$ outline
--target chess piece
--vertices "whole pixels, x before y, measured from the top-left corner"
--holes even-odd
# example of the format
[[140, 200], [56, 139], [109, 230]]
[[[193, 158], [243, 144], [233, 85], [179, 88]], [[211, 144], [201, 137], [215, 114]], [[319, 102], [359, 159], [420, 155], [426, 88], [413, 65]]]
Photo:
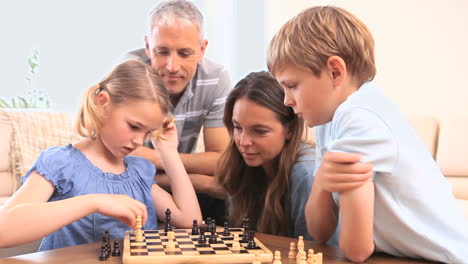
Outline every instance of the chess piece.
[[300, 264], [307, 264], [306, 259], [306, 252], [303, 250], [301, 250], [298, 257], [297, 263]]
[[323, 256], [321, 252], [317, 252], [319, 253], [313, 255], [312, 260], [314, 261], [311, 263], [318, 264], [322, 264], [323, 262]]
[[135, 241], [140, 242], [141, 242], [145, 239], [144, 238], [142, 230], [142, 217], [138, 215], [136, 218], [136, 224], [134, 233], [135, 235]]
[[260, 258], [260, 254], [259, 253], [255, 253], [255, 261], [254, 259], [253, 264], [261, 264]]
[[248, 238], [247, 247], [245, 248], [249, 249], [253, 249], [257, 248], [257, 246], [254, 240], [254, 236], [255, 232], [253, 231], [249, 231], [249, 233], [247, 234], [249, 234]]
[[313, 249], [309, 249], [308, 252], [307, 264], [311, 264], [315, 263], [313, 261], [314, 250]]
[[229, 225], [227, 221], [225, 221], [224, 224], [224, 230], [222, 234], [224, 236], [230, 236], [230, 234]]
[[114, 244], [112, 252], [112, 256], [120, 256], [121, 254], [120, 249], [119, 242], [118, 240], [114, 240]]
[[110, 243], [110, 235], [109, 230], [105, 230], [104, 232], [104, 236], [106, 240], [106, 241]]
[[103, 261], [107, 260], [107, 255], [106, 250], [103, 244], [101, 247], [101, 249], [99, 259], [99, 261]]
[[204, 244], [206, 243], [206, 239], [205, 235], [206, 227], [205, 225], [201, 226], [200, 227], [200, 232], [198, 240], [199, 245], [200, 244]]
[[274, 257], [274, 262], [273, 260], [272, 264], [282, 264], [281, 257], [281, 252], [277, 250], [276, 252], [275, 250]]
[[216, 227], [212, 225], [214, 225], [214, 223], [211, 223], [211, 234], [209, 239], [209, 243], [211, 244], [215, 244], [217, 240], [216, 229]]
[[288, 256], [288, 258], [293, 259], [295, 259], [297, 254], [297, 248], [295, 242], [290, 242], [290, 250]]
[[242, 242], [246, 243], [248, 241], [249, 233], [248, 235], [249, 223], [249, 218], [244, 216], [242, 225], [243, 229]]
[[166, 245], [166, 250], [169, 251], [173, 251], [175, 250], [175, 246], [174, 241], [175, 235], [173, 231], [168, 231], [167, 233], [167, 237], [168, 241]]
[[211, 233], [211, 218], [209, 217], [207, 217], [205, 223], [207, 226], [206, 231]]
[[171, 220], [171, 210], [168, 208], [167, 207], [165, 214], [166, 214], [166, 218], [165, 229], [164, 229], [167, 234], [168, 231], [172, 231]]
[[199, 233], [197, 221], [196, 219], [193, 220], [192, 231], [192, 235], [199, 235]]
[[304, 249], [304, 245], [303, 236], [299, 236], [298, 238], [299, 238], [297, 245], [297, 248], [298, 252], [296, 256], [296, 260], [298, 264], [301, 260], [300, 255], [301, 257], [302, 252], [306, 253]]
[[241, 248], [241, 246], [239, 240], [239, 234], [235, 233], [234, 235], [233, 242], [232, 246], [233, 250], [240, 250]]

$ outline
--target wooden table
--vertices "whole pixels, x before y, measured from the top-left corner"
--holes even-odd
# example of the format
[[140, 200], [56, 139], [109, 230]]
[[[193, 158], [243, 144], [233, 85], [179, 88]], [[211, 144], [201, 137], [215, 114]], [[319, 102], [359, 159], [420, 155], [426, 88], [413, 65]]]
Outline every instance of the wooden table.
[[[68, 264], [80, 263], [92, 263], [107, 264], [122, 263], [122, 257], [111, 257], [105, 261], [99, 261], [98, 258], [100, 252], [101, 242], [87, 244], [65, 248], [28, 254], [7, 258], [0, 259], [0, 264], [11, 263], [17, 264], [28, 263]], [[287, 258], [289, 250], [289, 246], [290, 242], [297, 242], [297, 239], [256, 233], [256, 237], [273, 252], [277, 250], [281, 251], [282, 261], [283, 264], [295, 264], [296, 262]], [[323, 264], [349, 263], [338, 248], [309, 241], [304, 241], [306, 252], [309, 248], [313, 248], [315, 252], [323, 252]], [[426, 261], [408, 259], [404, 258], [398, 258], [383, 254], [374, 254], [366, 263], [404, 264], [405, 263], [431, 263]]]

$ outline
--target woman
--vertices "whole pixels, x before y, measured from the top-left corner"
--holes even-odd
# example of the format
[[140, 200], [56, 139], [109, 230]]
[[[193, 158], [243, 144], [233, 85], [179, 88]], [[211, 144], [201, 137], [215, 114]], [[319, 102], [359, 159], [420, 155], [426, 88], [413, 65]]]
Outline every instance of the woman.
[[284, 96], [283, 90], [279, 83], [267, 72], [256, 72], [250, 74], [243, 79], [239, 81], [228, 97], [225, 107], [224, 122], [230, 134], [230, 142], [220, 161], [216, 177], [221, 186], [228, 192], [230, 205], [230, 219], [233, 226], [240, 226], [243, 217], [248, 216], [250, 220], [250, 228], [256, 228], [257, 232], [294, 237], [302, 236], [306, 239], [313, 239], [307, 232], [304, 213], [304, 207], [309, 196], [313, 177], [315, 158], [314, 149], [304, 141], [305, 127], [303, 121], [296, 116], [291, 108], [284, 106], [283, 102]]

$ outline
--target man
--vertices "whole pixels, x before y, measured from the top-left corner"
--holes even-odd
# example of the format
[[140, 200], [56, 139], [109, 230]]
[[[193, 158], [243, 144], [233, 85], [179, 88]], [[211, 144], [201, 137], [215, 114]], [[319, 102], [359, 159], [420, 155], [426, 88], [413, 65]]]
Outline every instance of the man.
[[[212, 197], [225, 198], [225, 192], [215, 181], [213, 176], [215, 172], [217, 161], [229, 142], [229, 135], [223, 123], [224, 106], [226, 98], [231, 88], [229, 75], [223, 67], [203, 58], [208, 43], [203, 34], [203, 16], [196, 6], [185, 0], [164, 1], [152, 10], [150, 20], [150, 32], [145, 38], [145, 44], [146, 48], [130, 52], [126, 59], [136, 59], [146, 62], [159, 72], [169, 92], [174, 109], [175, 122], [178, 132], [179, 143], [178, 150], [185, 167], [190, 176], [198, 197], [202, 211], [204, 217], [215, 217], [219, 225], [224, 219], [224, 201]], [[160, 169], [165, 169], [158, 154], [151, 146], [138, 148], [132, 155], [142, 156], [150, 160]], [[205, 152], [199, 153], [193, 153], [202, 125]], [[156, 177], [158, 184], [164, 188], [170, 188], [169, 180], [167, 176], [158, 173]]]

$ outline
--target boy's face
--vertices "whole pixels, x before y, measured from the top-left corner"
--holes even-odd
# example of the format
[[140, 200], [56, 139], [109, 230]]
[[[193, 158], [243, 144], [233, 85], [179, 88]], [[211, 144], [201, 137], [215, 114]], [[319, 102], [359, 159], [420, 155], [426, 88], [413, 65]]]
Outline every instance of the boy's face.
[[327, 123], [332, 120], [334, 112], [341, 102], [340, 100], [339, 89], [334, 89], [332, 76], [327, 70], [323, 70], [319, 77], [315, 76], [312, 71], [303, 67], [299, 67], [290, 65], [285, 65], [282, 70], [275, 73], [275, 77], [284, 89], [285, 93], [284, 104], [287, 106], [292, 107], [297, 115], [305, 120], [306, 124], [311, 127]]

